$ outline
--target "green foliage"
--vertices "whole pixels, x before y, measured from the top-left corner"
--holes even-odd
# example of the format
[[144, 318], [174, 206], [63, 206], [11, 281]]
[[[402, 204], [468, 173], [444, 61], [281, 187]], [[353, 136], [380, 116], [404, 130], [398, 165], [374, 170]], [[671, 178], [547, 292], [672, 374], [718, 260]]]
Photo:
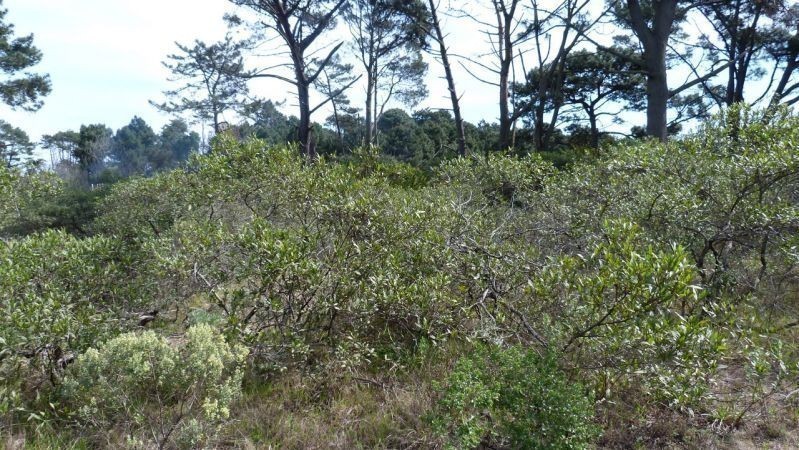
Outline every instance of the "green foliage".
[[19, 240], [0, 243], [0, 314], [0, 392], [0, 408], [4, 414], [29, 411], [36, 408], [35, 402], [47, 397], [49, 388], [59, 383], [62, 369], [80, 352], [134, 324], [125, 322], [123, 314], [149, 301], [149, 293], [132, 272], [134, 267], [144, 270], [136, 254], [108, 237], [77, 239], [63, 232], [51, 231]]
[[[86, 173], [86, 182], [90, 184], [93, 173], [97, 171], [97, 166], [99, 162], [106, 158], [111, 151], [111, 141], [113, 133], [111, 129], [101, 124], [93, 124], [91, 125], [81, 125], [77, 140], [77, 144], [72, 150], [71, 156], [77, 161], [79, 165]], [[69, 132], [63, 132], [67, 135], [62, 137], [69, 137]]]
[[178, 119], [174, 119], [162, 128], [159, 138], [159, 144], [162, 149], [162, 159], [165, 157], [167, 161], [161, 160], [157, 160], [156, 165], [162, 168], [186, 162], [191, 154], [199, 152], [200, 142], [200, 137], [198, 133], [190, 131], [186, 122]]
[[[423, 338], [443, 339], [451, 327], [455, 305], [450, 303], [450, 294], [439, 287], [449, 284], [449, 276], [436, 270], [450, 267], [452, 256], [435, 231], [453, 217], [439, 215], [440, 199], [434, 193], [407, 191], [403, 188], [386, 186], [392, 176], [391, 164], [381, 163], [368, 167], [333, 165], [321, 162], [308, 166], [293, 149], [276, 148], [265, 151], [257, 141], [240, 145], [228, 140], [202, 161], [198, 172], [185, 175], [203, 180], [209, 189], [191, 190], [190, 198], [200, 199], [178, 219], [173, 219], [169, 237], [161, 231], [169, 245], [159, 251], [164, 268], [184, 279], [197, 279], [186, 288], [200, 291], [226, 318], [228, 334], [259, 349], [256, 356], [276, 367], [307, 359], [325, 361], [333, 357], [355, 360], [383, 353], [388, 357], [399, 354], [405, 344]], [[156, 189], [160, 195], [169, 195], [164, 189]]]
[[544, 182], [553, 172], [552, 166], [546, 162], [537, 154], [531, 154], [521, 158], [507, 157], [497, 153], [493, 153], [484, 158], [480, 156], [456, 159], [444, 164], [439, 170], [439, 176], [443, 183], [451, 184], [461, 189], [473, 190], [483, 195], [491, 201], [496, 203], [525, 204], [530, 194], [542, 188]]
[[[582, 163], [574, 167], [570, 175], [555, 180], [541, 197], [541, 203], [556, 204], [558, 211], [552, 219], [560, 222], [559, 230], [569, 229], [579, 237], [597, 233], [606, 217], [626, 217], [638, 223], [655, 242], [679, 242], [688, 250], [696, 263], [705, 284], [721, 290], [725, 284], [751, 288], [760, 287], [769, 275], [776, 276], [769, 262], [799, 226], [795, 195], [799, 161], [795, 147], [798, 119], [786, 111], [758, 113], [745, 109], [734, 108], [710, 122], [697, 134], [669, 144], [643, 143], [615, 146], [613, 151], [594, 163]], [[752, 265], [753, 258], [761, 262]]]
[[30, 140], [26, 132], [4, 121], [0, 120], [0, 160], [7, 168], [18, 167], [29, 161], [32, 156], [35, 145]]
[[220, 132], [217, 128], [225, 112], [239, 109], [244, 97], [249, 93], [243, 72], [242, 54], [251, 44], [245, 41], [236, 41], [231, 34], [227, 34], [223, 40], [210, 44], [197, 40], [190, 46], [176, 43], [179, 53], [169, 55], [163, 64], [173, 75], [173, 81], [180, 81], [181, 85], [175, 89], [163, 92], [168, 101], [160, 104], [150, 101], [153, 105], [163, 112], [174, 114], [190, 113], [194, 118], [212, 125], [215, 131]]
[[436, 427], [450, 436], [452, 447], [468, 449], [486, 445], [490, 447], [538, 449], [587, 449], [598, 435], [598, 429], [593, 423], [593, 403], [582, 386], [569, 380], [557, 366], [555, 357], [541, 356], [532, 351], [524, 351], [514, 347], [503, 349], [489, 346], [480, 348], [473, 354], [460, 359], [444, 385], [434, 421]]
[[402, 161], [413, 161], [419, 164], [424, 164], [440, 155], [430, 154], [434, 148], [429, 138], [411, 117], [401, 109], [391, 109], [384, 112], [377, 121], [377, 129], [380, 133], [378, 141], [383, 152]]
[[60, 229], [75, 235], [84, 236], [90, 234], [90, 226], [97, 214], [97, 205], [109, 191], [105, 187], [87, 191], [81, 188], [60, 185], [56, 190], [31, 197], [20, 211], [16, 219], [8, 226], [3, 229], [3, 233], [15, 236], [25, 236], [50, 229]]
[[611, 224], [605, 227], [605, 236], [588, 254], [563, 257], [547, 267], [530, 284], [530, 293], [537, 301], [526, 310], [540, 329], [550, 330], [546, 345], [561, 352], [577, 367], [592, 367], [602, 388], [608, 389], [616, 383], [631, 384], [646, 393], [673, 404], [691, 404], [703, 398], [717, 363], [724, 355], [726, 340], [732, 332], [723, 321], [726, 305], [704, 297], [699, 286], [694, 285], [698, 274], [680, 247], [659, 251], [650, 246], [641, 246], [641, 234], [632, 224]]
[[151, 331], [123, 334], [96, 348], [89, 349], [77, 359], [64, 384], [64, 394], [73, 404], [82, 424], [96, 430], [103, 430], [120, 425], [128, 428], [128, 432], [139, 427], [145, 428], [160, 448], [173, 441], [183, 448], [195, 448], [212, 438], [217, 426], [229, 418], [231, 404], [241, 393], [242, 364], [248, 354], [245, 348], [229, 345], [210, 325], [198, 325], [188, 329], [181, 343], [173, 343]]
[[19, 77], [0, 80], [0, 99], [7, 105], [13, 108], [18, 108], [28, 111], [38, 110], [43, 104], [41, 98], [49, 94], [51, 89], [51, 84], [48, 76], [25, 72], [19, 73], [39, 63], [42, 58], [42, 54], [33, 44], [33, 35], [14, 37], [14, 25], [6, 22], [7, 9], [0, 9], [0, 70], [8, 77]]
[[151, 165], [157, 156], [153, 154], [156, 148], [156, 135], [153, 130], [148, 126], [144, 120], [138, 117], [134, 117], [129, 124], [118, 130], [114, 137], [111, 149], [111, 156], [119, 166], [124, 176], [129, 176], [135, 173], [143, 174], [152, 169]]
[[32, 170], [25, 172], [15, 169], [0, 167], [0, 237], [4, 237], [17, 234], [23, 234], [30, 230], [38, 229], [42, 223], [48, 223], [38, 206], [49, 202], [55, 197], [62, 195], [63, 191], [63, 183], [53, 174], [48, 172]]
[[349, 170], [355, 171], [359, 177], [370, 177], [383, 178], [390, 185], [394, 187], [401, 187], [410, 189], [423, 187], [429, 183], [429, 175], [415, 166], [404, 163], [400, 163], [390, 158], [387, 158], [380, 155], [380, 149], [376, 147], [359, 147], [354, 149], [351, 156], [342, 160], [350, 164]]
[[[736, 108], [708, 123], [703, 133], [670, 143], [625, 142], [558, 170], [539, 156], [480, 155], [446, 162], [432, 175], [366, 147], [332, 160], [306, 161], [293, 146], [270, 146], [257, 138], [239, 142], [232, 132], [217, 136], [211, 153], [194, 157], [181, 169], [116, 183], [98, 203], [99, 215], [83, 239], [52, 231], [3, 242], [0, 269], [0, 336], [8, 349], [1, 360], [3, 413], [19, 417], [64, 419], [89, 400], [77, 391], [65, 404], [55, 396], [66, 360], [139, 325], [154, 329], [147, 342], [183, 367], [181, 345], [159, 336], [181, 336], [187, 326], [213, 326], [233, 347], [244, 346], [249, 352], [247, 371], [256, 390], [267, 376], [298, 384], [309, 410], [330, 399], [325, 387], [353, 379], [379, 391], [403, 384], [414, 370], [440, 357], [442, 367], [462, 358], [445, 388], [438, 425], [458, 446], [547, 446], [542, 430], [575, 437], [572, 447], [585, 447], [592, 436], [590, 400], [595, 398], [600, 420], [632, 436], [647, 427], [641, 423], [658, 414], [711, 417], [724, 424], [740, 425], [767, 398], [772, 398], [796, 374], [795, 319], [799, 246], [797, 118], [786, 111], [755, 112]], [[60, 223], [38, 199], [69, 204], [69, 191], [43, 173], [1, 169], [0, 176], [3, 237], [21, 223], [33, 231]], [[108, 405], [103, 420], [145, 445], [144, 428], [170, 429], [154, 422], [152, 397], [144, 397], [139, 416]], [[207, 434], [208, 419], [192, 413], [169, 435], [170, 446], [193, 434]], [[411, 120], [429, 140], [444, 142], [443, 117], [430, 113]], [[414, 383], [423, 391], [444, 374], [433, 371]], [[475, 342], [488, 347], [476, 355], [463, 355]]]
[[188, 186], [190, 182], [197, 187], [198, 179], [180, 171], [174, 171], [149, 178], [135, 178], [113, 186], [107, 196], [102, 199], [99, 208], [103, 213], [94, 224], [94, 228], [99, 232], [116, 235], [123, 239], [143, 241], [152, 236], [156, 236], [173, 225], [178, 218], [189, 212]]

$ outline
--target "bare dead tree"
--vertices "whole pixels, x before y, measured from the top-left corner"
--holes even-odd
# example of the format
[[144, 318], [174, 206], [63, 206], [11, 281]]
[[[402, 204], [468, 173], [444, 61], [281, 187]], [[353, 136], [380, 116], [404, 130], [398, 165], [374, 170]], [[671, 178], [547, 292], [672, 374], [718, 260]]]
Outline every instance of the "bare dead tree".
[[[532, 115], [535, 135], [534, 144], [536, 149], [541, 150], [548, 146], [550, 136], [557, 123], [561, 104], [559, 93], [563, 84], [566, 57], [584, 38], [588, 30], [603, 16], [604, 12], [590, 20], [587, 13], [590, 0], [565, 0], [548, 9], [537, 0], [526, 2], [518, 0], [492, 0], [491, 4], [494, 21], [490, 22], [470, 13], [462, 13], [482, 26], [491, 46], [490, 51], [482, 56], [489, 56], [494, 61], [486, 63], [474, 58], [465, 58], [474, 66], [492, 74], [491, 78], [482, 77], [464, 64], [464, 68], [478, 80], [497, 87], [499, 91], [499, 148], [510, 148], [515, 146], [515, 124], [523, 117]], [[515, 93], [519, 86], [524, 86], [531, 101], [522, 102], [516, 100]], [[516, 81], [518, 72], [522, 73], [520, 82]], [[529, 61], [535, 62], [531, 67], [526, 67]]]
[[437, 49], [433, 50], [443, 67], [450, 97], [455, 122], [458, 141], [458, 153], [461, 157], [466, 155], [467, 149], [464, 122], [462, 116], [460, 105], [460, 97], [457, 91], [449, 55], [449, 50], [445, 42], [446, 36], [443, 31], [439, 17], [440, 3], [433, 0], [428, 0], [430, 13], [430, 28], [429, 33], [431, 38], [437, 45]]
[[362, 75], [357, 75], [353, 74], [353, 64], [343, 64], [337, 56], [323, 70], [321, 76], [317, 79], [315, 84], [317, 88], [326, 98], [330, 99], [330, 103], [333, 111], [333, 121], [339, 141], [343, 143], [343, 137], [340, 120], [340, 111], [349, 107], [351, 102], [345, 93], [353, 84], [362, 78]]
[[[552, 134], [559, 120], [561, 108], [564, 103], [562, 91], [566, 73], [567, 58], [574, 48], [584, 39], [580, 38], [604, 16], [605, 11], [590, 21], [585, 12], [591, 0], [565, 0], [551, 10], [546, 9], [536, 0], [532, 0], [530, 8], [532, 19], [528, 24], [525, 33], [531, 37], [535, 47], [535, 57], [536, 67], [529, 71], [525, 70], [525, 81], [530, 90], [531, 102], [515, 106], [514, 117], [519, 117], [532, 113], [534, 128], [534, 145], [536, 150], [540, 151], [548, 148]], [[546, 115], [549, 110], [550, 115], [548, 121]]]
[[[460, 55], [462, 59], [469, 63], [471, 67], [460, 60], [460, 65], [475, 79], [498, 89], [499, 123], [499, 134], [498, 145], [500, 149], [512, 148], [515, 144], [512, 130], [515, 119], [512, 110], [510, 86], [515, 79], [515, 63], [521, 53], [516, 51], [530, 38], [522, 32], [524, 28], [523, 18], [524, 12], [522, 0], [490, 0], [490, 12], [486, 11], [486, 16], [491, 15], [492, 19], [482, 17], [477, 13], [461, 8], [458, 16], [470, 19], [482, 28], [482, 33], [486, 38], [490, 47], [489, 51], [475, 56]], [[480, 71], [490, 73], [488, 77], [481, 75]]]
[[[352, 44], [354, 56], [361, 64], [365, 73], [366, 83], [365, 116], [366, 144], [374, 143], [376, 138], [376, 122], [388, 103], [395, 97], [408, 106], [415, 106], [428, 94], [423, 81], [427, 66], [421, 58], [421, 51], [426, 45], [426, 32], [427, 13], [425, 3], [420, 0], [351, 0], [349, 8], [344, 16], [349, 27], [353, 40]], [[382, 98], [378, 98], [382, 91]]]

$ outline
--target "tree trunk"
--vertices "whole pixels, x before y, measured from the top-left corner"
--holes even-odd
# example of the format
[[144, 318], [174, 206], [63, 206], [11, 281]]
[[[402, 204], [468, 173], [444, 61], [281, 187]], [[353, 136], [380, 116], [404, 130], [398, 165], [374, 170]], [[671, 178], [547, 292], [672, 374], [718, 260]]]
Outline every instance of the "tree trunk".
[[639, 0], [627, 0], [628, 9], [630, 14], [630, 24], [633, 31], [643, 46], [643, 59], [647, 76], [646, 94], [647, 98], [647, 134], [664, 142], [668, 139], [667, 124], [667, 115], [669, 94], [666, 63], [666, 49], [676, 14], [678, 0], [662, 0], [654, 2], [654, 9], [651, 29], [644, 15]]
[[298, 133], [298, 139], [300, 143], [302, 153], [308, 158], [312, 160], [316, 158], [315, 144], [312, 141], [312, 134], [310, 116], [310, 105], [309, 86], [303, 82], [297, 85], [299, 108], [300, 106], [300, 113]]
[[[365, 145], [369, 145], [373, 143], [372, 113], [372, 99], [373, 91], [372, 87], [369, 83], [369, 80], [367, 80], [367, 88], [365, 108], [365, 130], [366, 136], [365, 141]], [[371, 79], [371, 75], [367, 78]]]
[[375, 72], [374, 77], [375, 82], [374, 83], [372, 95], [373, 102], [372, 107], [372, 131], [371, 129], [372, 140], [375, 145], [379, 145], [378, 138], [378, 132], [377, 125], [380, 115], [382, 111], [378, 108], [378, 88], [376, 80], [377, 80], [377, 75]]
[[667, 141], [668, 137], [667, 122], [667, 117], [669, 93], [665, 57], [665, 45], [654, 51], [655, 55], [649, 55], [648, 61], [646, 94], [647, 96], [647, 134], [663, 142]]
[[788, 57], [786, 66], [775, 90], [770, 102], [770, 107], [776, 106], [782, 101], [789, 82], [793, 74], [799, 67], [799, 60], [797, 60], [798, 55], [796, 51], [792, 51]]
[[[511, 128], [514, 126], [510, 116], [510, 104], [509, 106], [510, 97], [509, 90], [511, 62], [512, 54], [508, 57], [506, 48], [504, 59], [500, 65], [499, 82], [499, 150], [504, 151], [513, 146], [511, 138]], [[499, 32], [504, 33], [502, 25]], [[503, 45], [508, 45], [508, 42]]]
[[509, 82], [513, 56], [513, 44], [508, 15], [504, 12], [505, 4], [494, 2], [496, 11], [497, 25], [497, 32], [499, 47], [498, 51], [500, 58], [499, 103], [500, 115], [499, 146], [499, 150], [504, 151], [513, 146], [511, 135], [512, 121], [509, 104]]
[[336, 133], [338, 137], [341, 144], [344, 144], [343, 136], [340, 123], [340, 119], [338, 109], [336, 102], [332, 103], [333, 110], [334, 124], [336, 128]]
[[597, 122], [597, 117], [596, 112], [592, 104], [587, 110], [587, 114], [589, 119], [590, 127], [591, 138], [590, 144], [593, 149], [599, 149], [599, 132]]
[[465, 130], [460, 108], [458, 96], [448, 55], [448, 50], [445, 44], [444, 37], [438, 17], [435, 0], [429, 0], [429, 7], [436, 40], [439, 45], [439, 52], [444, 70], [452, 105], [458, 141], [458, 156], [466, 156], [466, 145]]
[[[731, 63], [728, 69], [728, 80], [726, 89], [725, 104], [728, 106], [732, 105], [735, 101], [736, 79], [737, 72], [735, 63]], [[729, 56], [730, 61], [735, 61], [736, 57], [735, 49], [733, 49]]]
[[508, 87], [507, 74], [501, 74], [500, 79], [500, 90], [499, 105], [500, 113], [499, 150], [503, 151], [511, 147], [511, 134], [512, 122], [509, 115], [508, 94]]

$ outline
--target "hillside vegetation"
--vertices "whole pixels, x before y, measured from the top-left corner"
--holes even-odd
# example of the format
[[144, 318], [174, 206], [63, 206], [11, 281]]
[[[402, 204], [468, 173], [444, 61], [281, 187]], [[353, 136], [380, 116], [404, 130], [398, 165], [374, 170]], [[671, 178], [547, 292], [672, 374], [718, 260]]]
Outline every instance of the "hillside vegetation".
[[220, 134], [209, 155], [193, 157], [184, 168], [116, 184], [97, 198], [91, 221], [70, 232], [56, 223], [42, 199], [64, 198], [64, 184], [47, 173], [0, 168], [0, 427], [6, 447], [47, 448], [583, 448], [722, 447], [739, 438], [789, 443], [797, 418], [797, 296], [799, 285], [799, 118], [786, 111], [763, 113], [733, 108], [692, 134], [668, 143], [637, 141], [615, 144], [557, 169], [535, 154], [522, 157], [492, 153], [450, 160], [426, 171], [363, 149], [347, 159], [307, 161], [296, 149]]

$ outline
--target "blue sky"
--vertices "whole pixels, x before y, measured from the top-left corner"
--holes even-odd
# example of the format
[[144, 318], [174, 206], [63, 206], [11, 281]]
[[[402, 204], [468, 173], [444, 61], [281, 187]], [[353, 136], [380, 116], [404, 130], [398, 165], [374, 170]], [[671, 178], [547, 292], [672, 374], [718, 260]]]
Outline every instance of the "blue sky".
[[4, 5], [9, 11], [8, 20], [15, 25], [17, 35], [34, 34], [36, 46], [44, 53], [44, 60], [34, 71], [51, 74], [53, 93], [45, 99], [45, 106], [36, 113], [12, 112], [8, 107], [0, 106], [0, 117], [25, 130], [35, 139], [41, 135], [67, 129], [77, 129], [84, 123], [104, 123], [114, 129], [124, 126], [135, 114], [140, 116], [157, 129], [169, 119], [147, 103], [149, 99], [159, 99], [161, 91], [170, 86], [166, 80], [168, 73], [160, 64], [166, 55], [174, 52], [174, 41], [189, 42], [195, 38], [214, 40], [224, 35], [225, 28], [221, 18], [229, 4], [223, 0], [139, 0], [135, 2], [120, 0], [5, 0]]

